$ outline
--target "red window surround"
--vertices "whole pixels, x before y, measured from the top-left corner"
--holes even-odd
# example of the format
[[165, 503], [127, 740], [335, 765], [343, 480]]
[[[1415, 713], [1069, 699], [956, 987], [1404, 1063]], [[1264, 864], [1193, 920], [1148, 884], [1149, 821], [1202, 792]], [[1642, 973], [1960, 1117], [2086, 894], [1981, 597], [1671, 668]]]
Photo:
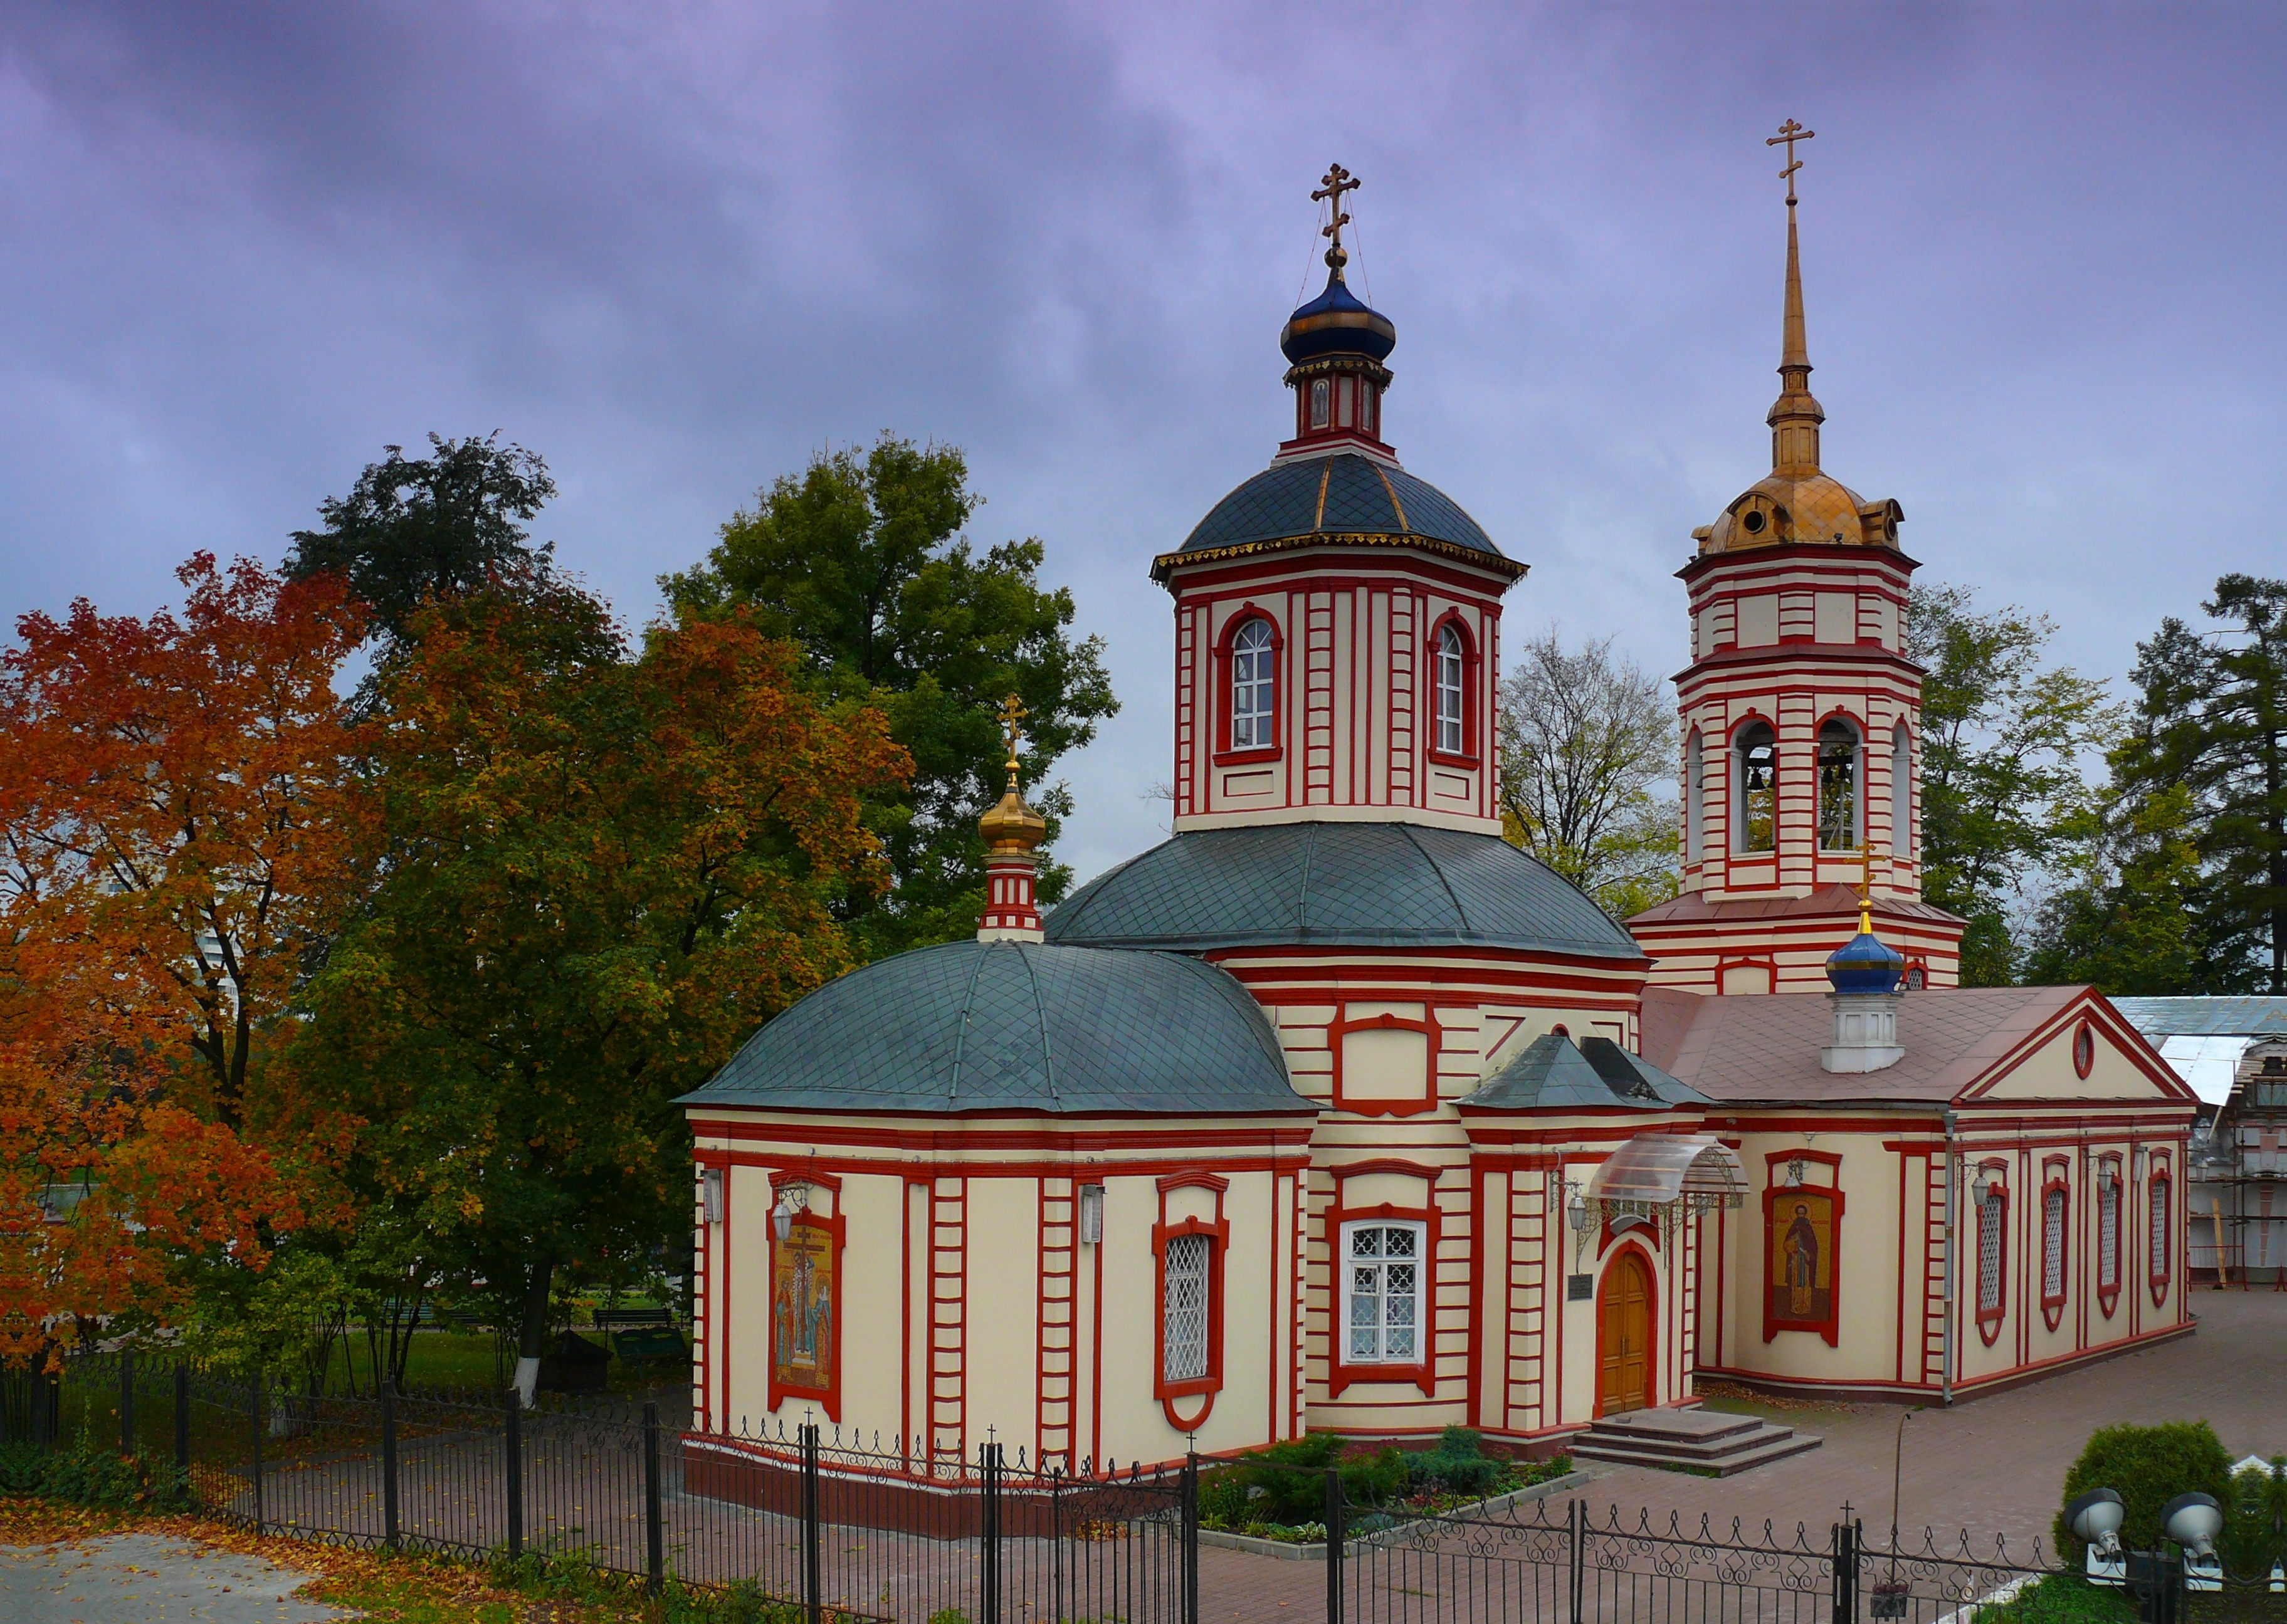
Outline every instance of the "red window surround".
[[[2118, 1157], [2108, 1157], [2100, 1162], [2097, 1172], [2098, 1228], [2097, 1256], [2097, 1298], [2102, 1314], [2109, 1319], [2114, 1315], [2120, 1290], [2122, 1249], [2127, 1244], [2125, 1186]], [[2109, 1257], [2103, 1240], [2103, 1227], [2109, 1203], [2113, 1231]]]
[[[2048, 1329], [2057, 1329], [2067, 1301], [2072, 1261], [2069, 1244], [2071, 1212], [2070, 1195], [2066, 1176], [2066, 1163], [2061, 1159], [2045, 1163], [2045, 1179], [2041, 1193], [2042, 1251], [2041, 1261], [2040, 1305]], [[2058, 1289], [2053, 1295], [2049, 1289], [2048, 1254], [2052, 1243], [2057, 1248], [2059, 1261], [2057, 1273]], [[2059, 1204], [2054, 1220], [2057, 1231], [2053, 1242], [2050, 1231], [2052, 1202]]]
[[[1779, 1312], [1771, 1281], [1767, 1280], [1763, 1294], [1763, 1340], [1768, 1344], [1784, 1329], [1816, 1332], [1831, 1347], [1839, 1346], [1840, 1304], [1844, 1271], [1838, 1265], [1847, 1202], [1840, 1179], [1840, 1155], [1802, 1147], [1766, 1153], [1766, 1182], [1764, 1193], [1764, 1245], [1766, 1259], [1777, 1250], [1773, 1239], [1784, 1232], [1787, 1219], [1782, 1210], [1785, 1202], [1805, 1191], [1831, 1200], [1831, 1241], [1835, 1255], [1829, 1259], [1830, 1281], [1824, 1316], [1797, 1320]], [[1800, 1186], [1784, 1183], [1787, 1163], [1798, 1161], [1804, 1163], [1806, 1180]], [[1827, 1182], [1823, 1185], [1808, 1182], [1811, 1169], [1824, 1169]]]
[[[1442, 1032], [1435, 1004], [1425, 1005], [1425, 1017], [1419, 1021], [1386, 1013], [1351, 1020], [1346, 1004], [1326, 1029], [1331, 1058], [1331, 1108], [1366, 1116], [1409, 1116], [1435, 1109], [1438, 1102], [1436, 1083]], [[1425, 1037], [1425, 1071], [1420, 1096], [1412, 1098], [1353, 1099], [1345, 1094], [1344, 1038], [1349, 1032], [1385, 1029], [1421, 1032]]]
[[[1160, 1400], [1167, 1423], [1179, 1431], [1191, 1432], [1206, 1424], [1223, 1380], [1223, 1285], [1231, 1226], [1223, 1210], [1229, 1180], [1204, 1171], [1188, 1171], [1163, 1177], [1158, 1181], [1159, 1218], [1152, 1232], [1155, 1273], [1154, 1396]], [[1171, 1383], [1166, 1379], [1167, 1252], [1170, 1240], [1193, 1233], [1208, 1236], [1207, 1349], [1206, 1371], [1199, 1378]], [[1171, 1221], [1167, 1216], [1169, 1193], [1188, 1187], [1209, 1190], [1214, 1195], [1214, 1218], [1204, 1220], [1195, 1217]], [[1187, 1416], [1179, 1414], [1176, 1400], [1188, 1398], [1200, 1399], [1197, 1411]]]
[[[1990, 1202], [1972, 1202], [1977, 1207], [1977, 1250], [1972, 1273], [1971, 1298], [1981, 1338], [1989, 1347], [1998, 1340], [2007, 1312], [2009, 1195], [2001, 1176], [2006, 1170], [1997, 1163], [1983, 1169], [1991, 1183]], [[1996, 1257], [1996, 1286], [1991, 1307], [1987, 1305], [1983, 1288], [1983, 1259], [1990, 1235]]]
[[2172, 1202], [2172, 1184], [2166, 1162], [2155, 1157], [2149, 1187], [2148, 1221], [2155, 1211], [2160, 1215], [2148, 1241], [2150, 1293], [2155, 1307], [2164, 1305], [2172, 1276], [2177, 1226]]
[[1251, 620], [1259, 619], [1269, 627], [1274, 681], [1269, 730], [1273, 740], [1281, 739], [1288, 697], [1289, 675], [1285, 661], [1283, 633], [1275, 617], [1248, 600], [1230, 619], [1214, 646], [1212, 673], [1215, 690], [1212, 698], [1215, 724], [1215, 766], [1238, 765], [1276, 761], [1284, 752], [1279, 744], [1234, 750], [1231, 742], [1232, 721], [1232, 644], [1239, 630]]
[[[1396, 1159], [1377, 1159], [1333, 1168], [1336, 1195], [1324, 1215], [1324, 1234], [1328, 1239], [1329, 1265], [1327, 1327], [1328, 1398], [1336, 1398], [1353, 1384], [1411, 1384], [1427, 1397], [1435, 1397], [1437, 1265], [1441, 1222], [1434, 1192], [1439, 1170], [1433, 1166]], [[1381, 1362], [1354, 1364], [1344, 1362], [1347, 1341], [1341, 1318], [1343, 1254], [1342, 1226], [1347, 1223], [1381, 1219], [1420, 1222], [1424, 1226], [1418, 1326], [1420, 1360], [1405, 1364]], [[1407, 1207], [1387, 1202], [1366, 1206], [1347, 1205], [1346, 1179], [1373, 1173], [1395, 1173], [1422, 1180], [1428, 1204]]]
[[2093, 1069], [2095, 1046], [2093, 1032], [2090, 1023], [2085, 1017], [2077, 1027], [2072, 1042], [2072, 1059], [2077, 1077], [2086, 1079]]
[[[790, 1186], [807, 1186], [812, 1191], [811, 1209], [794, 1215], [793, 1226], [822, 1230], [830, 1241], [835, 1261], [833, 1288], [827, 1305], [829, 1342], [827, 1382], [820, 1387], [779, 1382], [775, 1305], [779, 1247], [774, 1224], [765, 1218], [769, 1256], [765, 1283], [771, 1328], [768, 1340], [767, 1407], [774, 1414], [787, 1398], [815, 1400], [830, 1422], [841, 1422], [841, 1376], [843, 1362], [843, 1253], [846, 1241], [846, 1221], [841, 1210], [841, 1179], [825, 1173], [774, 1171], [771, 1173], [772, 1207], [775, 1210], [782, 1190]], [[818, 1192], [829, 1194], [835, 1214], [820, 1218], [816, 1210]]]
[[[1481, 662], [1476, 642], [1460, 610], [1449, 610], [1431, 626], [1427, 642], [1424, 682], [1427, 755], [1435, 762], [1472, 769], [1479, 765], [1481, 707], [1478, 694]], [[1436, 705], [1438, 658], [1444, 627], [1453, 626], [1460, 635], [1463, 657], [1462, 753], [1447, 752], [1439, 748]]]

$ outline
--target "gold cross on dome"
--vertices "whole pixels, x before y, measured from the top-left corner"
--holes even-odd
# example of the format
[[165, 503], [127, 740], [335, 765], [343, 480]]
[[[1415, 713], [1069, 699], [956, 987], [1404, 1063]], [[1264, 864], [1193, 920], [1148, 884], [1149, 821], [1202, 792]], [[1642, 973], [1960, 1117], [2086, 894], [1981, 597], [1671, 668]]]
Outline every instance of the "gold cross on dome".
[[1013, 775], [1018, 768], [1019, 723], [1030, 713], [1017, 695], [1012, 693], [1007, 697], [999, 709], [998, 715], [1005, 729], [1008, 754], [1007, 769]]
[[1322, 234], [1333, 240], [1326, 257], [1329, 265], [1338, 267], [1346, 261], [1347, 256], [1341, 247], [1341, 228], [1350, 222], [1351, 217], [1342, 209], [1342, 195], [1359, 187], [1361, 183], [1338, 163], [1333, 163], [1322, 179], [1322, 187], [1310, 194], [1313, 201], [1329, 201], [1332, 218], [1329, 225], [1322, 228]]
[[1793, 175], [1803, 166], [1795, 154], [1794, 145], [1797, 141], [1814, 138], [1816, 132], [1803, 127], [1796, 121], [1790, 119], [1779, 126], [1779, 134], [1767, 138], [1766, 146], [1784, 144], [1787, 149], [1787, 164], [1779, 176], [1789, 183], [1786, 201], [1791, 206], [1796, 202]]

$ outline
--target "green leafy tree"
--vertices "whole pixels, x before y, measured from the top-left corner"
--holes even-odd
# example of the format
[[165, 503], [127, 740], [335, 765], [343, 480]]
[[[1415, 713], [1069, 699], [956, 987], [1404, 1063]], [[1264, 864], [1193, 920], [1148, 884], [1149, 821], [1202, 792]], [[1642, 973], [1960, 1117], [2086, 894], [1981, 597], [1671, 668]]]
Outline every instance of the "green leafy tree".
[[799, 656], [735, 613], [661, 630], [631, 658], [600, 603], [559, 583], [540, 599], [487, 592], [428, 606], [409, 625], [406, 658], [384, 673], [377, 761], [392, 863], [368, 914], [340, 940], [308, 996], [309, 1019], [288, 1061], [308, 1093], [338, 1100], [362, 1124], [355, 1179], [409, 1244], [381, 1248], [368, 1273], [451, 1265], [467, 1289], [489, 1293], [518, 1330], [519, 1385], [530, 1388], [559, 1271], [653, 1248], [689, 1221], [689, 1137], [671, 1100], [705, 1079], [756, 1026], [852, 962], [835, 905], [884, 881], [877, 840], [862, 826], [863, 797], [897, 782], [907, 765], [875, 710], [824, 705], [799, 684]]
[[2012, 606], [1985, 614], [1975, 611], [1968, 589], [1941, 585], [1912, 588], [1906, 652], [1925, 668], [1921, 776], [1924, 891], [1927, 900], [1965, 918], [1960, 977], [1964, 986], [2003, 985], [2014, 981], [2023, 950], [2016, 917], [2027, 879], [2070, 854], [2072, 832], [2085, 829], [2093, 799], [2082, 770], [2083, 758], [2108, 744], [2120, 720], [2101, 683], [2043, 661], [2054, 624]]
[[[1026, 705], [1025, 769], [1036, 805], [1054, 821], [1070, 809], [1069, 793], [1048, 779], [1056, 763], [1117, 710], [1098, 638], [1074, 639], [1072, 595], [1038, 581], [1046, 550], [1038, 540], [1001, 542], [979, 554], [961, 532], [983, 500], [969, 488], [965, 457], [954, 447], [921, 445], [884, 434], [871, 448], [819, 454], [801, 474], [779, 477], [722, 527], [720, 541], [697, 569], [661, 579], [661, 587], [685, 622], [744, 609], [768, 635], [789, 638], [803, 652], [807, 682], [827, 701], [877, 704], [914, 764], [910, 782], [878, 800], [872, 818], [887, 847], [894, 883], [879, 899], [853, 900], [851, 914], [873, 956], [973, 933], [983, 902], [985, 851], [975, 820], [1001, 791], [1001, 739], [993, 710], [1012, 691]], [[1042, 870], [1041, 896], [1053, 903], [1069, 882], [1069, 871], [1050, 861]]]
[[1626, 918], [1675, 895], [1678, 824], [1674, 804], [1659, 792], [1674, 780], [1674, 715], [1658, 680], [1612, 654], [1610, 638], [1569, 651], [1554, 627], [1523, 643], [1500, 688], [1500, 737], [1505, 833], [1584, 891], [1617, 918]]
[[408, 459], [400, 446], [386, 445], [384, 460], [367, 465], [346, 497], [328, 498], [320, 504], [323, 529], [294, 532], [285, 574], [297, 580], [327, 571], [341, 575], [373, 612], [378, 627], [392, 643], [401, 641], [423, 600], [472, 592], [497, 577], [534, 580], [548, 574], [550, 547], [531, 545], [526, 526], [557, 490], [540, 455], [493, 436], [450, 440], [431, 433], [429, 458]]
[[2172, 616], [2140, 647], [2133, 677], [2139, 692], [2129, 729], [2109, 757], [2110, 775], [2087, 861], [2046, 912], [2040, 962], [2060, 974], [2095, 981], [2109, 990], [2196, 994], [2287, 989], [2287, 583], [2235, 574], [2221, 578], [2204, 610], [2215, 626], [2203, 633]]

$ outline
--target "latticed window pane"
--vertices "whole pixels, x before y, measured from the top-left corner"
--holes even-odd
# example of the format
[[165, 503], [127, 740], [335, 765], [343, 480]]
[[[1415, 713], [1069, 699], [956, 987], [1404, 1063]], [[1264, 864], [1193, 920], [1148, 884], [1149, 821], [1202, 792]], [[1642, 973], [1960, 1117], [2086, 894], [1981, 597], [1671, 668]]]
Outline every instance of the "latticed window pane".
[[1275, 700], [1275, 679], [1271, 629], [1262, 619], [1249, 619], [1233, 638], [1231, 658], [1231, 744], [1234, 748], [1267, 747], [1274, 742], [1272, 731]]
[[1980, 1312], [1997, 1312], [2002, 1307], [2002, 1197], [1998, 1191], [1989, 1193], [1982, 1205], [1979, 1242], [1978, 1305]]
[[1460, 754], [1465, 747], [1464, 728], [1465, 708], [1465, 664], [1463, 643], [1460, 631], [1450, 624], [1440, 632], [1437, 652], [1436, 693], [1439, 749], [1449, 753]]
[[1167, 1382], [1197, 1380], [1207, 1375], [1209, 1249], [1212, 1238], [1203, 1234], [1185, 1234], [1170, 1239], [1166, 1249], [1164, 1320], [1163, 1371]]
[[2150, 1269], [2155, 1279], [2165, 1277], [2169, 1273], [2171, 1252], [2169, 1231], [2169, 1185], [2165, 1179], [2155, 1180], [2150, 1186], [2151, 1218]]
[[2101, 1187], [2099, 1202], [2099, 1282], [2107, 1289], [2117, 1289], [2119, 1282], [2119, 1226], [2120, 1190], [2117, 1182], [2109, 1182]]
[[1350, 1228], [1349, 1244], [1348, 1358], [1351, 1362], [1413, 1361], [1419, 1358], [1420, 1267], [1420, 1226], [1400, 1225], [1359, 1225]]
[[2052, 1189], [2046, 1193], [2044, 1206], [2044, 1296], [2049, 1299], [2064, 1296], [2064, 1247], [2066, 1209], [2066, 1194], [2062, 1189]]

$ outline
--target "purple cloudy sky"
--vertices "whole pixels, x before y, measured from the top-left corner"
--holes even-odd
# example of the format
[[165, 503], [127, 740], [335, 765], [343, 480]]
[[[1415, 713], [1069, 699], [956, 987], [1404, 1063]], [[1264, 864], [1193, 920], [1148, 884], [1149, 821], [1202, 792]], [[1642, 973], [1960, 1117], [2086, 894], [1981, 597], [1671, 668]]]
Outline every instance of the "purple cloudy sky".
[[2220, 571], [2283, 572], [2287, 12], [2277, 6], [1041, 5], [176, 4], [9, 2], [0, 12], [0, 515], [5, 607], [154, 608], [194, 548], [268, 556], [385, 443], [494, 430], [545, 453], [564, 489], [540, 532], [635, 622], [655, 611], [654, 575], [691, 563], [753, 488], [820, 448], [894, 430], [965, 445], [986, 495], [977, 539], [1037, 533], [1110, 652], [1126, 712], [1069, 770], [1080, 806], [1064, 848], [1084, 875], [1153, 839], [1168, 738], [1167, 603], [1144, 572], [1223, 492], [1265, 463], [1286, 419], [1275, 336], [1320, 247], [1307, 193], [1332, 158], [1359, 172], [1357, 278], [1400, 330], [1389, 431], [1412, 470], [1446, 489], [1533, 572], [1509, 597], [1512, 634], [1556, 619], [1571, 637], [1609, 635], [1663, 674], [1681, 665], [1687, 535], [1766, 468], [1784, 224], [1766, 133], [1789, 115], [1816, 129], [1802, 184], [1809, 331], [1831, 470], [1870, 497], [1896, 496], [1927, 573], [2054, 615], [2064, 658], [2117, 678], [2162, 613], [2190, 613]]

